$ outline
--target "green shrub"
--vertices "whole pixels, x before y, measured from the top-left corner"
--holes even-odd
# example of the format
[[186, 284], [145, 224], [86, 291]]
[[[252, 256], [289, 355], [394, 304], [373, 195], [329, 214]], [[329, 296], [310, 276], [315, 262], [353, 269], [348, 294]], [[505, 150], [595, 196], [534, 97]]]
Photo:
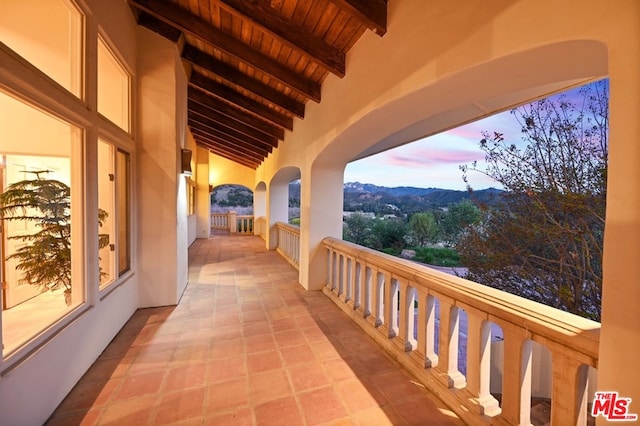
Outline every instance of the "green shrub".
[[460, 266], [460, 259], [459, 255], [455, 250], [447, 248], [440, 248], [428, 247], [426, 248], [415, 248], [416, 254], [415, 260], [424, 263], [432, 265], [450, 267]]

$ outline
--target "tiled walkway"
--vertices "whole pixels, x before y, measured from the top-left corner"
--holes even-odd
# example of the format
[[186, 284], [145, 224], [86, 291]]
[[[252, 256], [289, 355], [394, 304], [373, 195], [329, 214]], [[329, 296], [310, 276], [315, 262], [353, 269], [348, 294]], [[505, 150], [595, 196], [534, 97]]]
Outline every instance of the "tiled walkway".
[[297, 283], [297, 271], [275, 252], [265, 250], [263, 241], [256, 237], [216, 236], [208, 240], [197, 240], [190, 249], [189, 284], [178, 306], [138, 310], [135, 314], [54, 413], [47, 425], [154, 425], [165, 424], [188, 425], [449, 425], [462, 424], [442, 403], [418, 385], [388, 357], [321, 292], [305, 292]]

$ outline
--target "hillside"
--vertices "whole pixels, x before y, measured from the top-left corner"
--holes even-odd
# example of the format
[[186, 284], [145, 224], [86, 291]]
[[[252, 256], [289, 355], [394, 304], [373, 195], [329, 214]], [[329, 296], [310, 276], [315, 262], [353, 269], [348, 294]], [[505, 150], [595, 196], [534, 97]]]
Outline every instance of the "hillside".
[[[356, 182], [344, 183], [344, 211], [357, 211], [372, 212], [378, 214], [392, 214], [401, 215], [437, 209], [441, 209], [466, 199], [479, 203], [493, 204], [503, 191], [493, 188], [469, 192], [435, 188], [399, 187], [386, 187]], [[253, 197], [250, 190], [241, 186], [223, 185], [215, 189], [211, 197], [213, 207], [232, 207], [236, 206], [247, 207], [252, 206]], [[290, 205], [299, 206], [300, 194], [300, 182], [296, 181], [289, 184], [289, 191]]]

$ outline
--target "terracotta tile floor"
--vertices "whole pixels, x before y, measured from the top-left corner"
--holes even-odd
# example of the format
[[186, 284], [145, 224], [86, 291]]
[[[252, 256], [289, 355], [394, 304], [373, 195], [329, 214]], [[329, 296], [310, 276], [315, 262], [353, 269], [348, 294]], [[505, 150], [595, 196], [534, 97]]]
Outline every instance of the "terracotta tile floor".
[[438, 399], [413, 382], [409, 374], [400, 368], [321, 292], [306, 292], [297, 283], [298, 272], [275, 252], [265, 250], [263, 241], [257, 237], [215, 236], [207, 240], [197, 240], [190, 249], [189, 284], [178, 306], [138, 310], [53, 414], [47, 425], [287, 425], [455, 425], [461, 423]]

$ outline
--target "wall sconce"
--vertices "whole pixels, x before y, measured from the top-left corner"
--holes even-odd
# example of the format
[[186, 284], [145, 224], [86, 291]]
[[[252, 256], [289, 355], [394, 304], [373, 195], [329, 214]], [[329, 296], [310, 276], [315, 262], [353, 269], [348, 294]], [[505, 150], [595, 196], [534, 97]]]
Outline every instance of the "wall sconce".
[[182, 149], [181, 152], [181, 174], [192, 176], [191, 161], [192, 155], [192, 151], [188, 149]]

